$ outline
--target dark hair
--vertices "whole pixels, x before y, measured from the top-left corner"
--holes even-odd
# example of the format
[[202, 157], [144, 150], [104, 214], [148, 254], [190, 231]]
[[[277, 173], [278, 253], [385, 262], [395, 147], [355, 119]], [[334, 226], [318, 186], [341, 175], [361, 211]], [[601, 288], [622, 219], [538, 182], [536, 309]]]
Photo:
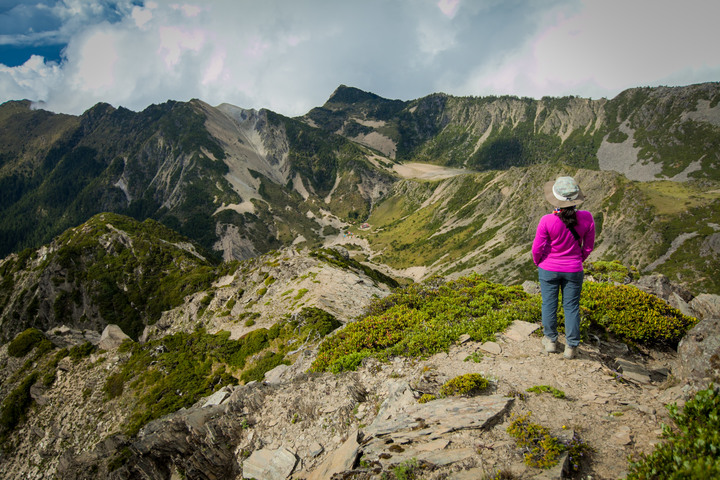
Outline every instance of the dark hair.
[[580, 238], [574, 227], [578, 224], [577, 219], [575, 207], [573, 206], [559, 209], [558, 216], [570, 231], [576, 241], [580, 241]]

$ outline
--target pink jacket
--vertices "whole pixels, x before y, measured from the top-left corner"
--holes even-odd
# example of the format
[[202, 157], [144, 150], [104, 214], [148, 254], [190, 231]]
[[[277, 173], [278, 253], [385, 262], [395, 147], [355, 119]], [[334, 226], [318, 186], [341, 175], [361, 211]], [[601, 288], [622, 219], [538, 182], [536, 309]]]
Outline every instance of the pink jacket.
[[545, 270], [560, 272], [578, 272], [583, 270], [582, 262], [587, 258], [594, 248], [595, 236], [595, 228], [594, 219], [589, 211], [577, 211], [578, 224], [574, 227], [580, 238], [580, 242], [576, 241], [571, 232], [557, 215], [553, 214], [544, 215], [539, 222], [532, 248], [533, 261], [539, 267]]

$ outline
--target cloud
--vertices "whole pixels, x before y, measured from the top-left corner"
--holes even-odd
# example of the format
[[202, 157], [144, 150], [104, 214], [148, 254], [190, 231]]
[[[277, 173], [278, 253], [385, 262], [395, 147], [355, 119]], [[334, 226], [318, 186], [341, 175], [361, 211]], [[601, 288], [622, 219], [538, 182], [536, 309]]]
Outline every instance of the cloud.
[[679, 2], [640, 0], [539, 0], [390, 0], [306, 1], [274, 0], [152, 1], [66, 0], [59, 2], [37, 1], [22, 11], [20, 2], [0, 15], [0, 23], [25, 11], [23, 27], [0, 38], [0, 42], [63, 38], [66, 45], [60, 62], [34, 57], [18, 67], [0, 66], [0, 101], [28, 98], [53, 111], [78, 114], [100, 101], [136, 110], [171, 99], [185, 101], [197, 97], [213, 105], [227, 102], [246, 108], [266, 108], [288, 115], [300, 115], [323, 103], [340, 83], [354, 86], [388, 98], [413, 99], [441, 91], [456, 95], [511, 94], [533, 96], [574, 94], [594, 97], [616, 93], [625, 88], [665, 81], [697, 82], [717, 78], [720, 59], [713, 47], [718, 44], [718, 34], [712, 24], [720, 10], [699, 0]]
[[717, 80], [720, 73], [720, 52], [716, 47], [720, 38], [720, 31], [713, 25], [720, 14], [720, 4], [698, 0], [679, 2], [664, 0], [650, 1], [605, 0], [601, 1], [585, 0], [580, 10], [573, 11], [563, 8], [548, 12], [538, 33], [515, 51], [507, 52], [492, 64], [480, 65], [459, 89], [475, 90], [482, 93], [503, 92], [534, 97], [549, 95], [613, 96], [624, 89], [636, 86], [672, 84], [673, 79], [685, 78], [690, 82]]

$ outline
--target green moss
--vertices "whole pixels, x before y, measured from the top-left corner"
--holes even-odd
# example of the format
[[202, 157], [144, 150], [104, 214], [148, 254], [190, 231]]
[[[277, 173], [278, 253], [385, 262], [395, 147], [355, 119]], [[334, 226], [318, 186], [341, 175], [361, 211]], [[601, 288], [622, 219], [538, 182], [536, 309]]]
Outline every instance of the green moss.
[[476, 373], [470, 373], [455, 377], [444, 384], [440, 390], [440, 395], [445, 397], [450, 396], [471, 396], [479, 393], [484, 390], [489, 386], [489, 382], [483, 375]]
[[98, 348], [89, 342], [85, 342], [85, 343], [71, 347], [69, 351], [69, 357], [76, 363], [82, 359], [88, 357]]
[[636, 267], [628, 267], [624, 265], [619, 261], [614, 260], [612, 261], [602, 261], [590, 262], [585, 264], [585, 274], [590, 275], [597, 281], [627, 283], [635, 279], [639, 278], [640, 274]]
[[527, 392], [536, 393], [547, 393], [551, 394], [554, 398], [564, 399], [566, 394], [562, 391], [553, 387], [546, 385], [537, 385], [526, 389]]
[[429, 394], [424, 394], [418, 399], [418, 403], [424, 404], [422, 403], [427, 403], [436, 399], [437, 398], [435, 395]]
[[525, 451], [524, 458], [526, 464], [532, 467], [547, 469], [557, 464], [560, 456], [563, 452], [568, 452], [568, 464], [571, 472], [577, 472], [581, 467], [583, 462], [589, 461], [588, 454], [592, 451], [591, 447], [576, 434], [569, 441], [563, 442], [560, 438], [553, 436], [547, 428], [541, 425], [529, 421], [530, 412], [514, 419], [507, 429], [508, 434], [515, 439], [517, 445]]

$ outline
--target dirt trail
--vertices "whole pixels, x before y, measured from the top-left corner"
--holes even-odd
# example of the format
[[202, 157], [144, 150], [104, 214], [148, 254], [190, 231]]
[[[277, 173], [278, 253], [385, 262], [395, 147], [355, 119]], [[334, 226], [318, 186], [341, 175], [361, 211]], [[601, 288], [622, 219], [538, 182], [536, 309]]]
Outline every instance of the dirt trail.
[[[490, 430], [466, 430], [458, 432], [448, 448], [476, 448], [479, 456], [472, 465], [455, 465], [457, 478], [475, 474], [492, 474], [502, 469], [512, 472], [518, 478], [531, 478], [543, 471], [525, 466], [521, 451], [506, 431], [514, 416], [531, 412], [531, 421], [543, 425], [558, 437], [574, 430], [594, 449], [591, 459], [575, 478], [599, 480], [623, 478], [627, 474], [628, 456], [651, 452], [654, 444], [659, 443], [662, 423], [670, 423], [665, 404], [681, 400], [684, 396], [679, 386], [668, 387], [667, 381], [644, 384], [622, 379], [612, 368], [614, 359], [621, 357], [644, 365], [648, 370], [670, 368], [674, 361], [673, 353], [649, 352], [645, 355], [629, 353], [624, 346], [605, 343], [594, 345], [582, 344], [577, 359], [567, 360], [560, 354], [544, 354], [538, 333], [527, 335], [499, 334], [496, 344], [502, 350], [497, 354], [486, 353], [478, 343], [469, 341], [451, 348], [449, 352], [436, 355], [424, 361], [401, 359], [383, 367], [382, 372], [376, 375], [378, 383], [402, 377], [411, 384], [439, 384], [464, 373], [481, 373], [493, 380], [490, 393], [516, 396], [508, 415]], [[527, 388], [546, 384], [565, 392], [566, 398], [556, 398], [549, 394], [527, 393]], [[427, 474], [424, 478], [445, 478], [446, 471]]]

